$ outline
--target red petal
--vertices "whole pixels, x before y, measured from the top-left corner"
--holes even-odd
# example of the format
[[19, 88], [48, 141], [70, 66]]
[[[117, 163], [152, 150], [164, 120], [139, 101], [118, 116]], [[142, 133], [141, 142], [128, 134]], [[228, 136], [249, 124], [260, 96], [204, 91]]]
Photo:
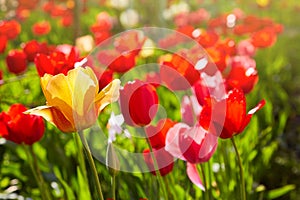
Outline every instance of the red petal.
[[242, 132], [249, 123], [254, 113], [255, 113], [262, 108], [265, 104], [266, 103], [265, 100], [261, 100], [257, 105], [257, 106], [250, 110], [244, 120], [242, 126], [241, 126], [239, 131], [237, 132]]

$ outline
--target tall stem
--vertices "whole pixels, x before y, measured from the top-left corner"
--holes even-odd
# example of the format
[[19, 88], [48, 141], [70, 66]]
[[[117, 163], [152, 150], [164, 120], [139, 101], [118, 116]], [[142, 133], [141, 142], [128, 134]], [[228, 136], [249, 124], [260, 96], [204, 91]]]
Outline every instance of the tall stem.
[[241, 186], [240, 184], [241, 190], [241, 200], [246, 200], [245, 184], [243, 169], [241, 159], [236, 145], [234, 139], [234, 137], [232, 137], [231, 140], [236, 153], [239, 167], [240, 174], [240, 178]]
[[82, 142], [83, 146], [84, 146], [84, 150], [88, 160], [89, 164], [91, 168], [93, 177], [95, 184], [96, 189], [98, 197], [102, 200], [104, 200], [103, 194], [102, 193], [100, 181], [98, 175], [94, 161], [89, 147], [86, 138], [84, 136], [82, 131], [78, 131], [78, 133]]
[[116, 200], [116, 176], [114, 173], [112, 176], [112, 196], [114, 200]]
[[41, 193], [41, 196], [43, 200], [48, 200], [52, 199], [48, 186], [46, 185], [40, 170], [38, 165], [36, 156], [33, 150], [32, 146], [27, 147], [24, 143], [23, 146], [23, 147], [25, 150], [27, 157], [28, 158], [30, 167], [38, 185], [39, 189]]
[[203, 164], [199, 164], [201, 170], [203, 181], [205, 183], [203, 183], [205, 190], [203, 193], [205, 194], [203, 195], [205, 200], [208, 200], [208, 196], [209, 198], [207, 191], [208, 189], [206, 177], [205, 172], [205, 168], [204, 170]]
[[162, 176], [161, 176], [157, 162], [157, 161], [153, 152], [153, 151], [150, 141], [148, 137], [145, 138], [147, 138], [147, 142], [150, 150], [150, 154], [153, 161], [155, 171], [156, 175], [156, 176], [158, 179], [159, 184], [162, 189], [163, 195], [165, 200], [169, 199], [168, 198], [168, 197], [165, 185], [162, 179]]

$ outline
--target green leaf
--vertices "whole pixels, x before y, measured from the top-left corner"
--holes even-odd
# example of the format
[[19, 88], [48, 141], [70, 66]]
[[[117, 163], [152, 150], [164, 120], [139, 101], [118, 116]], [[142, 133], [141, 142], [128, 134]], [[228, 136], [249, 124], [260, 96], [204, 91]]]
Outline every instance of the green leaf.
[[82, 172], [81, 172], [79, 167], [77, 167], [78, 184], [79, 188], [78, 192], [79, 198], [77, 199], [83, 199], [87, 200], [91, 199], [91, 195], [89, 189], [88, 184], [85, 180], [84, 176], [82, 174]]
[[62, 185], [66, 193], [66, 194], [68, 200], [72, 200], [76, 198], [75, 197], [71, 187], [64, 181], [60, 172], [58, 168], [59, 167], [53, 167], [54, 175], [55, 173], [56, 177]]
[[297, 186], [291, 184], [289, 185], [283, 186], [283, 187], [271, 190], [266, 194], [266, 198], [269, 199], [274, 199], [282, 196], [295, 189], [296, 187]]

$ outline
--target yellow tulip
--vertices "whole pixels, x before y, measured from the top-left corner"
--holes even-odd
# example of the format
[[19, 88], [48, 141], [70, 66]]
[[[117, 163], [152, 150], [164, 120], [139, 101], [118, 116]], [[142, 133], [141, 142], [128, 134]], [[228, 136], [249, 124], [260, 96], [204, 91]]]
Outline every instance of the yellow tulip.
[[97, 78], [92, 69], [88, 67], [85, 68], [81, 67], [77, 67], [77, 68], [70, 70], [66, 76], [63, 74], [54, 75], [45, 74], [41, 79], [41, 86], [47, 102], [45, 106], [40, 106], [27, 111], [26, 113], [34, 114], [41, 116], [48, 121], [53, 124], [63, 132], [68, 133], [82, 130], [91, 126], [95, 123], [100, 112], [109, 104], [115, 101], [119, 98], [119, 92], [120, 80], [116, 79], [99, 92], [99, 87]]

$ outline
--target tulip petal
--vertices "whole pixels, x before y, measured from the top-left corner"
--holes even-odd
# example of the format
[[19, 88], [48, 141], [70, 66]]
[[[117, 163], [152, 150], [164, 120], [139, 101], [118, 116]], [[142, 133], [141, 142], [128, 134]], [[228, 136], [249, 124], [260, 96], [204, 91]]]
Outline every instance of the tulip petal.
[[192, 163], [187, 162], [187, 174], [192, 183], [194, 184], [202, 190], [205, 191], [205, 189], [203, 185], [198, 172], [195, 164], [190, 164]]
[[66, 133], [68, 133], [76, 131], [75, 127], [73, 125], [63, 114], [60, 110], [54, 107], [50, 106], [40, 106], [26, 111], [23, 113], [27, 114], [31, 114], [40, 116], [54, 125], [62, 131]]
[[257, 106], [250, 110], [246, 116], [241, 127], [240, 128], [239, 132], [242, 132], [249, 123], [254, 113], [255, 113], [262, 108], [265, 104], [266, 103], [265, 100], [261, 100], [257, 105]]
[[41, 84], [47, 103], [48, 106], [54, 106], [62, 112], [66, 119], [67, 118], [69, 122], [75, 121], [73, 120], [72, 101], [72, 84], [70, 84], [67, 77], [62, 74], [57, 74], [59, 75], [54, 76], [47, 74], [41, 78]]
[[165, 146], [165, 150], [167, 151], [173, 156], [180, 159], [185, 161], [186, 160], [184, 157], [182, 152], [180, 148], [179, 142], [181, 134], [185, 134], [184, 133], [189, 127], [189, 126], [183, 123], [176, 123], [172, 128], [171, 127], [167, 133]]
[[98, 107], [98, 112], [99, 112], [104, 109], [107, 105], [118, 100], [119, 96], [120, 79], [115, 79], [103, 89], [97, 95], [95, 98], [95, 102], [97, 109]]

